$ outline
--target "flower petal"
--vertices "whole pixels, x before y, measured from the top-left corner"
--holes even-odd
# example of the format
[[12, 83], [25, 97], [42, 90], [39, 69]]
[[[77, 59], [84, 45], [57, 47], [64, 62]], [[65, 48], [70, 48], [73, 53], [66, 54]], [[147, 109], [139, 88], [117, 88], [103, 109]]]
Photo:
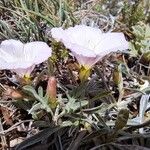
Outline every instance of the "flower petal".
[[13, 71], [19, 75], [20, 77], [24, 77], [24, 75], [29, 76], [30, 76], [31, 73], [35, 67], [35, 65], [33, 65], [27, 68], [22, 68], [12, 69], [12, 71]]
[[[60, 41], [64, 43], [65, 44], [69, 43], [76, 44], [80, 46], [85, 47], [85, 48], [93, 50], [94, 45], [99, 42], [99, 38], [102, 34], [101, 30], [97, 28], [93, 28], [88, 26], [82, 25], [76, 25], [75, 27], [71, 27], [67, 29], [63, 30], [62, 28], [54, 28], [51, 30], [52, 36], [52, 37], [58, 41]], [[90, 45], [89, 47], [89, 43], [90, 41]]]
[[66, 36], [67, 36], [67, 40], [68, 42], [75, 43], [82, 46], [87, 46], [89, 41], [91, 40], [94, 41], [96, 40], [97, 42], [97, 38], [102, 34], [101, 30], [97, 28], [93, 28], [88, 26], [82, 25], [76, 25], [75, 27], [71, 27], [65, 30], [64, 31], [64, 35], [65, 33], [63, 41], [66, 40]]
[[96, 46], [94, 51], [95, 51], [96, 54], [104, 56], [105, 55], [113, 51], [113, 52], [115, 51], [128, 49], [129, 47], [129, 45], [125, 38], [123, 33], [106, 33], [102, 35], [102, 41]]
[[19, 60], [15, 57], [6, 52], [4, 52], [6, 51], [0, 48], [0, 58], [1, 58], [7, 62], [10, 63], [16, 61], [17, 61]]
[[82, 55], [80, 55], [76, 53], [73, 52], [73, 54], [77, 60], [79, 64], [85, 67], [86, 68], [90, 68], [102, 58], [98, 56], [92, 57], [86, 57]]
[[64, 36], [64, 30], [60, 27], [58, 28], [52, 28], [51, 31], [52, 36], [57, 42], [62, 41], [62, 40]]
[[7, 63], [1, 56], [0, 54], [0, 67], [1, 71], [3, 69], [7, 69], [6, 66], [7, 68]]
[[44, 42], [38, 41], [34, 42], [32, 42], [25, 44], [24, 49], [25, 57], [25, 61], [30, 62], [30, 61], [34, 63], [32, 64], [38, 64], [44, 61], [50, 57], [52, 52], [51, 48]]
[[35, 66], [36, 65], [31, 65], [31, 62], [17, 62], [9, 63], [4, 60], [1, 58], [0, 59], [0, 67], [1, 71], [3, 69], [8, 69], [13, 71], [19, 75], [21, 77], [23, 77], [25, 74], [29, 76], [30, 74], [33, 70]]
[[[24, 45], [21, 41], [10, 39], [11, 40], [6, 40], [1, 43], [0, 48], [4, 51], [6, 52], [4, 53], [7, 53], [9, 58], [10, 58], [9, 55], [15, 58], [19, 58], [24, 56], [22, 55], [23, 53], [23, 49]], [[6, 58], [3, 59], [7, 60], [7, 56]]]
[[4, 60], [5, 59], [0, 58], [0, 69], [10, 69], [10, 70], [18, 68], [25, 68], [23, 69], [30, 67], [32, 64], [32, 62], [16, 62], [10, 63], [12, 62], [9, 63]]
[[64, 42], [65, 47], [69, 49], [70, 49], [70, 51], [79, 55], [82, 55], [88, 57], [96, 57], [96, 54], [91, 50], [81, 46], [74, 43]]

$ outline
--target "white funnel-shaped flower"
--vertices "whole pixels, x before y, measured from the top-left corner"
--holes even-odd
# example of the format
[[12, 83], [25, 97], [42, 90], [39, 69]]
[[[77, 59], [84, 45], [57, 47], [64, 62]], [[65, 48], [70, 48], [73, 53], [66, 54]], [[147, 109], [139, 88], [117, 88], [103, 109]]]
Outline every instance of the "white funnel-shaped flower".
[[46, 43], [39, 41], [32, 42], [24, 44], [20, 41], [11, 39], [10, 40], [6, 40], [1, 43], [0, 46], [0, 69], [7, 69], [11, 70], [15, 72], [20, 76], [22, 77], [25, 76], [29, 76], [36, 64], [39, 64], [48, 59], [51, 55], [52, 50], [51, 49]]
[[83, 25], [76, 25], [75, 27], [71, 27], [67, 29], [63, 30], [62, 28], [53, 28], [51, 31], [52, 37], [57, 41], [58, 41], [62, 42], [65, 46], [66, 48], [70, 49], [71, 53], [75, 56], [80, 65], [81, 65], [87, 68], [90, 68], [103, 57], [111, 52], [115, 52], [115, 51], [128, 49], [128, 43], [125, 38], [123, 33], [102, 33], [100, 29], [87, 26]]

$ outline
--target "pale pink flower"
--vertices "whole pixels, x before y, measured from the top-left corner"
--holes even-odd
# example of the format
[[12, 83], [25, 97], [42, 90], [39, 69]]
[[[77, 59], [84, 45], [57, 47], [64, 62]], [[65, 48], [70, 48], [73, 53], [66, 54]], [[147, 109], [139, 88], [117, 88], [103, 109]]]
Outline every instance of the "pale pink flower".
[[62, 42], [65, 46], [65, 47], [69, 49], [76, 58], [80, 65], [82, 65], [88, 68], [90, 68], [103, 57], [111, 52], [115, 52], [115, 51], [128, 49], [128, 43], [125, 38], [123, 33], [102, 33], [100, 29], [87, 26], [83, 25], [76, 25], [75, 27], [71, 27], [67, 29], [63, 30], [61, 27], [57, 28], [52, 28], [51, 33], [53, 38], [57, 41], [58, 41]]
[[48, 59], [51, 55], [52, 50], [51, 49], [46, 43], [39, 41], [32, 42], [24, 44], [21, 41], [17, 40], [9, 39], [11, 40], [6, 40], [1, 43], [0, 46], [0, 69], [6, 69], [11, 70], [15, 72], [20, 76], [22, 77], [25, 76], [29, 76], [33, 70], [36, 64], [39, 64]]

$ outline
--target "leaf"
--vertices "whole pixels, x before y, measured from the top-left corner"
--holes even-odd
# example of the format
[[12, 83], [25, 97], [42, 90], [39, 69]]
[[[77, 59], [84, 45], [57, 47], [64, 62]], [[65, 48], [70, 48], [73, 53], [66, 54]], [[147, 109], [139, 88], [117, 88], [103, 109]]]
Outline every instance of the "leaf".
[[44, 127], [45, 128], [50, 127], [50, 123], [49, 123], [46, 121], [36, 121], [31, 125], [34, 127]]
[[149, 150], [149, 148], [137, 145], [133, 145], [125, 144], [126, 145], [116, 143], [112, 143], [108, 144], [109, 143], [102, 145], [100, 145], [96, 146], [90, 149], [91, 150], [105, 149], [103, 150], [107, 149], [112, 150], [133, 150], [131, 149], [140, 150]]
[[32, 105], [33, 102], [31, 101], [19, 100], [12, 103], [15, 105], [15, 106], [25, 110], [27, 110], [31, 109]]
[[35, 8], [35, 12], [40, 13], [38, 4], [38, 0], [35, 0], [34, 4]]
[[38, 104], [33, 105], [31, 109], [29, 110], [28, 111], [29, 114], [33, 114], [34, 113], [41, 108], [41, 103], [36, 103]]
[[34, 88], [31, 86], [27, 85], [23, 87], [24, 90], [29, 92], [32, 93], [35, 98], [41, 103], [41, 107], [46, 110], [46, 111], [51, 113], [53, 116], [53, 113], [49, 105], [48, 104], [48, 99], [45, 98], [38, 95]]
[[119, 130], [126, 126], [129, 116], [129, 111], [126, 109], [121, 109], [118, 114], [115, 124], [115, 129], [118, 130]]
[[[141, 100], [140, 98], [140, 103], [139, 116], [139, 122], [140, 124], [144, 122], [144, 118], [145, 112], [147, 108], [148, 103], [150, 96], [150, 95], [142, 95]], [[140, 127], [139, 132], [142, 133], [144, 132], [142, 127], [141, 129]]]
[[77, 98], [84, 97], [85, 95], [85, 87], [87, 86], [87, 82], [84, 82], [82, 83], [78, 86], [73, 88], [73, 89], [70, 94], [71, 96]]
[[72, 111], [73, 112], [74, 112], [81, 107], [83, 107], [87, 105], [88, 103], [88, 101], [84, 100], [79, 101], [81, 102], [76, 102], [76, 99], [75, 98], [71, 98], [70, 96], [69, 101], [66, 105], [64, 109], [69, 113]]
[[54, 20], [46, 15], [42, 15], [41, 13], [35, 12], [35, 11], [23, 8], [16, 7], [18, 8], [16, 9], [24, 10], [24, 11], [32, 14], [36, 16], [38, 16], [45, 20], [46, 21], [48, 21], [46, 22], [53, 26], [55, 26], [55, 24]]
[[116, 103], [118, 104], [116, 104], [119, 110], [125, 108], [127, 108], [129, 103], [133, 102], [132, 101], [132, 98], [128, 98], [119, 102]]
[[133, 33], [139, 38], [143, 38], [145, 34], [144, 27], [145, 29], [145, 24], [141, 24], [143, 25], [136, 25], [132, 27], [133, 29]]
[[59, 6], [59, 12], [60, 24], [59, 22], [60, 26], [62, 26], [63, 21], [64, 23], [65, 18], [64, 5], [64, 3], [60, 1]]
[[70, 121], [63, 121], [61, 125], [62, 127], [71, 126], [74, 124]]
[[89, 114], [97, 113], [101, 113], [106, 111], [108, 107], [108, 104], [104, 103], [103, 103], [99, 106], [87, 109], [82, 109], [83, 112]]
[[68, 150], [78, 150], [79, 147], [81, 143], [84, 136], [86, 135], [87, 131], [85, 130], [81, 131], [80, 131], [78, 135], [75, 139], [75, 141], [73, 138], [73, 140], [67, 149]]
[[48, 128], [33, 136], [24, 141], [15, 148], [15, 150], [22, 150], [27, 149], [27, 147], [31, 146], [39, 142], [41, 142], [41, 143], [50, 136], [54, 133], [60, 130], [62, 128], [58, 127], [53, 127], [55, 128]]
[[38, 94], [40, 97], [44, 97], [44, 92], [42, 87], [40, 86], [38, 89]]
[[129, 42], [129, 49], [132, 51], [129, 52], [131, 56], [136, 57], [138, 56], [138, 49], [137, 51], [133, 43], [131, 42]]
[[111, 92], [109, 91], [106, 91], [98, 93], [95, 97], [91, 98], [90, 101], [94, 101], [98, 99], [99, 99], [110, 96], [111, 94]]
[[147, 23], [145, 31], [145, 38], [149, 38], [150, 40], [150, 27]]
[[83, 144], [84, 143], [88, 143], [95, 138], [102, 137], [103, 137], [108, 134], [110, 134], [110, 130], [109, 130], [105, 128], [103, 129], [101, 129], [97, 131], [94, 131], [82, 139]]
[[122, 99], [124, 93], [123, 84], [122, 70], [122, 67], [120, 63], [115, 69], [113, 73], [113, 79], [114, 83], [118, 86], [119, 96], [118, 101], [119, 103]]

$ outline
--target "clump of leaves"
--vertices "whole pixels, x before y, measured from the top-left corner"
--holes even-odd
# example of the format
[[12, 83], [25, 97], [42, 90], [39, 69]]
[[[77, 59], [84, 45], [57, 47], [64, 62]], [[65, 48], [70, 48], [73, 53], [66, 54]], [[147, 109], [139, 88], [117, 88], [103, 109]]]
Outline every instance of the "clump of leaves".
[[[132, 27], [133, 31], [133, 33], [135, 37], [131, 42], [131, 54], [134, 56], [138, 57], [142, 55], [143, 54], [145, 55], [147, 53], [149, 53], [150, 47], [150, 26], [147, 24], [145, 24], [141, 22], [139, 24]], [[146, 58], [148, 56], [145, 56], [145, 57]]]
[[144, 7], [142, 1], [138, 0], [133, 0], [135, 1], [129, 1], [131, 2], [124, 1], [124, 6], [121, 11], [122, 11], [122, 17], [121, 21], [122, 19], [121, 23], [122, 22], [129, 28], [130, 28], [134, 25], [135, 25], [140, 21], [144, 20], [145, 18], [144, 11]]
[[16, 0], [12, 1], [1, 1], [0, 4], [1, 19], [0, 22], [0, 39], [16, 38], [22, 40], [20, 41], [26, 42], [36, 40], [48, 41], [48, 37], [45, 35], [45, 31], [46, 27], [62, 26], [64, 24], [68, 24], [72, 25], [74, 21], [71, 10], [67, 4], [67, 0], [66, 1], [62, 1], [56, 0], [58, 1], [42, 0], [32, 0], [34, 1], [28, 0], [27, 1], [21, 0]]

